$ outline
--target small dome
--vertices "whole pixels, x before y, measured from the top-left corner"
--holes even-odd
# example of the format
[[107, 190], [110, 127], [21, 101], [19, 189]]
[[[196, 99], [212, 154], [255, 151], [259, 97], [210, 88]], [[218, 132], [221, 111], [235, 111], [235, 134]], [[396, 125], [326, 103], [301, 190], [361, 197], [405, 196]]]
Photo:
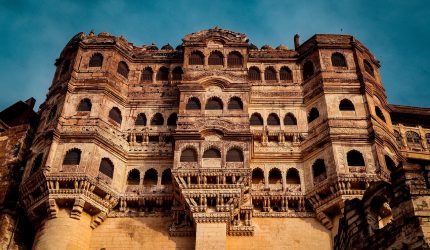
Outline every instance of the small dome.
[[249, 45], [249, 49], [252, 50], [258, 50], [258, 47], [252, 43], [250, 44]]
[[288, 50], [288, 47], [286, 45], [282, 44], [281, 44], [277, 47], [275, 48], [278, 50]]
[[147, 45], [144, 47], [148, 50], [158, 50], [158, 48], [153, 42], [151, 45]]
[[272, 50], [273, 48], [269, 45], [264, 45], [260, 48], [263, 50]]
[[161, 49], [164, 50], [173, 50], [173, 48], [169, 43], [163, 46], [162, 47]]

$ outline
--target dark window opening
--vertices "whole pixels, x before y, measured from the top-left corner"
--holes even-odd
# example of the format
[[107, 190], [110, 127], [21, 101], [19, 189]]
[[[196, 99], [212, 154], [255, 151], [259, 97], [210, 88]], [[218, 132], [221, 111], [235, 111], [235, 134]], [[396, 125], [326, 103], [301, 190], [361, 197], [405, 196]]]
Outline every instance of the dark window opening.
[[176, 113], [172, 113], [168, 118], [167, 123], [168, 126], [176, 126], [177, 124], [177, 115]]
[[141, 113], [136, 117], [135, 124], [136, 125], [146, 126], [147, 124], [147, 119], [145, 114], [143, 113]]
[[337, 53], [333, 53], [331, 57], [332, 65], [334, 67], [347, 67], [346, 60], [342, 53], [335, 52]]
[[365, 162], [363, 156], [359, 151], [355, 150], [352, 150], [347, 153], [347, 158], [348, 166], [365, 166]]
[[190, 54], [189, 60], [189, 64], [192, 65], [204, 65], [204, 57], [203, 53], [199, 51], [195, 51]]
[[274, 68], [273, 67], [270, 67], [266, 68], [264, 73], [265, 81], [276, 81], [276, 72]]
[[157, 171], [153, 168], [150, 169], [145, 172], [145, 173], [143, 181], [143, 184], [147, 186], [152, 186], [157, 185], [158, 174]]
[[199, 99], [195, 97], [193, 97], [189, 99], [186, 105], [186, 110], [199, 110], [201, 109], [201, 105]]
[[78, 107], [78, 111], [91, 111], [92, 107], [92, 103], [91, 103], [90, 99], [86, 98], [81, 100]]
[[251, 115], [250, 121], [250, 125], [255, 125], [259, 126], [263, 125], [263, 119], [259, 113], [255, 113]]
[[203, 158], [221, 158], [221, 154], [219, 150], [212, 148], [207, 150], [206, 150], [203, 155]]
[[32, 166], [30, 170], [30, 175], [35, 172], [42, 166], [43, 158], [43, 153], [38, 154], [37, 156], [34, 160]]
[[292, 168], [287, 171], [286, 182], [288, 184], [300, 184], [300, 178], [299, 173], [297, 169]]
[[375, 106], [375, 112], [378, 117], [385, 122], [385, 120], [386, 122], [385, 117], [381, 109], [377, 106]]
[[172, 80], [177, 81], [183, 80], [182, 79], [183, 71], [181, 67], [175, 67], [172, 72]]
[[205, 107], [206, 110], [221, 110], [223, 109], [223, 105], [222, 100], [216, 97], [213, 97], [209, 99], [208, 100]]
[[151, 82], [153, 81], [152, 77], [153, 79], [153, 72], [151, 68], [149, 67], [145, 68], [142, 72], [141, 78], [141, 82]]
[[283, 81], [292, 81], [293, 79], [291, 70], [287, 67], [286, 68], [285, 66], [280, 69], [280, 80]]
[[326, 174], [326, 167], [324, 162], [325, 161], [321, 159], [317, 159], [312, 166], [312, 168], [314, 179], [315, 177], [324, 176], [325, 178]]
[[374, 70], [370, 63], [365, 58], [363, 61], [365, 71], [370, 75], [373, 77], [374, 77]]
[[63, 165], [79, 165], [81, 156], [81, 151], [78, 149], [73, 149], [69, 151], [68, 151], [65, 156], [63, 161]]
[[341, 100], [341, 101], [339, 105], [339, 110], [342, 111], [355, 111], [355, 108], [353, 104], [350, 100], [346, 99], [345, 99]]
[[107, 158], [103, 158], [101, 161], [99, 168], [99, 172], [107, 176], [112, 179], [113, 177], [114, 170], [114, 166], [112, 162]]
[[242, 67], [243, 63], [243, 58], [241, 54], [237, 52], [232, 52], [228, 55], [227, 62], [228, 67]]
[[257, 168], [252, 171], [252, 184], [263, 184], [264, 182], [264, 172], [259, 168]]
[[171, 169], [167, 169], [163, 171], [162, 174], [161, 184], [164, 185], [171, 185], [172, 183]]
[[240, 98], [238, 97], [232, 97], [229, 101], [228, 105], [228, 109], [231, 110], [242, 110], [243, 108], [243, 104]]
[[110, 111], [109, 114], [109, 118], [110, 118], [119, 124], [121, 124], [122, 120], [121, 112], [117, 107], [113, 107]]
[[267, 125], [280, 125], [280, 120], [278, 116], [276, 114], [272, 113], [270, 114], [269, 115], [267, 121]]
[[181, 154], [180, 161], [181, 162], [197, 162], [197, 154], [196, 150], [191, 148], [186, 148], [188, 149], [183, 150]]
[[310, 61], [308, 61], [304, 64], [303, 69], [303, 79], [306, 80], [310, 78], [314, 73], [314, 66], [312, 62]]
[[131, 170], [128, 174], [127, 181], [128, 186], [129, 185], [139, 185], [140, 183], [140, 171], [136, 169]]
[[93, 54], [89, 62], [89, 67], [101, 67], [103, 63], [103, 58], [102, 54], [98, 53], [94, 53], [96, 54]]
[[153, 116], [153, 117], [151, 121], [151, 125], [160, 126], [164, 124], [164, 119], [162, 115], [163, 114], [157, 113]]
[[118, 64], [117, 69], [117, 73], [118, 73], [123, 76], [123, 77], [128, 78], [129, 71], [129, 67], [128, 66], [124, 61], [120, 61]]
[[248, 74], [248, 80], [253, 81], [259, 81], [261, 80], [261, 76], [260, 71], [257, 67], [251, 67], [250, 69], [249, 67]]
[[319, 112], [316, 108], [312, 108], [309, 113], [308, 116], [308, 123], [312, 122], [313, 121], [319, 117]]
[[169, 75], [169, 69], [165, 67], [161, 67], [158, 71], [156, 75], [156, 80], [159, 81], [168, 81]]
[[272, 169], [271, 169], [269, 173], [269, 184], [281, 184], [282, 182], [282, 175], [280, 170], [276, 168]]
[[218, 51], [215, 51], [211, 53], [208, 59], [208, 64], [211, 65], [223, 65], [223, 55], [222, 53]]
[[284, 125], [297, 125], [297, 121], [294, 115], [290, 113], [289, 113], [285, 115], [284, 120]]
[[229, 162], [243, 162], [244, 160], [243, 152], [241, 150], [237, 149], [231, 149], [227, 152], [226, 161]]

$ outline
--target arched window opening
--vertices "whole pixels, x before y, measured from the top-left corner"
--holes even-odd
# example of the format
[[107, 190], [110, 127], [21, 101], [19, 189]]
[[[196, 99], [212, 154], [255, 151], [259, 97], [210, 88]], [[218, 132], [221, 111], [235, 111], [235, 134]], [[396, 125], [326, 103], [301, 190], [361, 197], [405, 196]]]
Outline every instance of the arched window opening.
[[84, 112], [87, 111], [91, 111], [92, 107], [92, 104], [90, 99], [86, 98], [81, 100], [78, 107], [78, 111]]
[[204, 65], [204, 56], [202, 52], [198, 51], [195, 51], [191, 53], [189, 59], [189, 64], [192, 65]]
[[170, 168], [165, 170], [162, 173], [161, 184], [164, 185], [171, 185], [172, 183], [172, 179], [171, 170]]
[[228, 67], [236, 68], [237, 67], [242, 67], [243, 63], [243, 59], [242, 55], [238, 52], [232, 52], [228, 55], [227, 62]]
[[355, 111], [355, 108], [353, 104], [350, 100], [346, 99], [344, 99], [340, 101], [339, 108], [340, 111]]
[[308, 116], [308, 123], [310, 123], [319, 117], [319, 112], [317, 108], [312, 108], [309, 113]]
[[235, 149], [231, 149], [227, 152], [226, 161], [229, 162], [243, 162], [244, 160], [243, 152], [239, 149], [233, 148]]
[[430, 133], [428, 133], [425, 135], [426, 139], [426, 141], [429, 148], [430, 146]]
[[284, 125], [297, 125], [297, 121], [294, 115], [290, 113], [287, 113], [284, 118]]
[[300, 184], [300, 178], [298, 170], [294, 168], [290, 168], [287, 172], [286, 181], [287, 184]]
[[151, 68], [150, 67], [146, 67], [142, 72], [141, 78], [141, 82], [147, 82], [151, 83], [153, 80], [153, 72]]
[[211, 149], [206, 150], [203, 155], [203, 158], [221, 158], [221, 154], [220, 151], [214, 148], [209, 148]]
[[182, 79], [183, 72], [182, 68], [178, 66], [179, 67], [175, 67], [172, 72], [172, 80], [177, 81], [181, 81]]
[[276, 81], [276, 72], [274, 68], [272, 67], [268, 67], [264, 70], [266, 71], [264, 73], [265, 81]]
[[208, 110], [222, 110], [223, 108], [223, 104], [221, 100], [217, 97], [213, 97], [209, 98], [206, 104], [205, 109]]
[[122, 118], [121, 111], [116, 107], [114, 107], [110, 110], [109, 114], [109, 118], [110, 118], [114, 121], [119, 124], [121, 124], [122, 120]]
[[69, 151], [68, 151], [65, 156], [63, 160], [63, 165], [78, 165], [80, 164], [81, 152], [79, 149], [73, 149]]
[[257, 67], [250, 67], [248, 71], [248, 80], [253, 81], [259, 81], [261, 80], [261, 76], [260, 71]]
[[312, 171], [314, 179], [314, 183], [316, 183], [326, 179], [326, 167], [323, 159], [317, 159], [312, 166]]
[[280, 73], [280, 80], [283, 81], [292, 81], [293, 79], [291, 70], [288, 67], [284, 66], [282, 68], [281, 66]]
[[195, 149], [191, 148], [186, 148], [188, 149], [183, 150], [181, 154], [180, 161], [181, 162], [197, 162], [197, 153]]
[[124, 61], [120, 61], [118, 64], [117, 69], [117, 73], [118, 73], [123, 76], [123, 77], [128, 78], [129, 71], [129, 67], [128, 66]]
[[140, 171], [136, 169], [132, 169], [128, 174], [127, 181], [127, 185], [139, 185], [140, 183]]
[[158, 71], [156, 75], [156, 80], [159, 81], [168, 81], [169, 75], [169, 70], [168, 68], [163, 66], [164, 67], [161, 67]]
[[157, 171], [153, 168], [146, 170], [143, 181], [143, 184], [146, 186], [152, 186], [157, 185], [158, 175]]
[[408, 145], [415, 146], [421, 146], [421, 140], [419, 134], [413, 131], [407, 131], [406, 133], [406, 137]]
[[33, 162], [32, 166], [30, 170], [30, 175], [37, 171], [37, 170], [41, 168], [43, 161], [43, 153], [41, 153], [37, 155]]
[[273, 113], [269, 114], [269, 115], [267, 119], [267, 125], [273, 125], [275, 126], [280, 125], [280, 120], [277, 114]]
[[402, 146], [402, 137], [400, 133], [398, 132], [400, 131], [394, 130], [394, 134], [396, 141], [398, 145], [398, 146]]
[[259, 168], [255, 168], [252, 172], [252, 184], [263, 184], [264, 182], [264, 172]]
[[231, 110], [243, 110], [243, 104], [240, 98], [238, 97], [232, 97], [229, 101], [228, 105], [228, 109]]
[[99, 168], [99, 172], [105, 175], [111, 179], [113, 178], [114, 169], [114, 165], [113, 164], [110, 160], [111, 159], [106, 158], [102, 158]]
[[314, 66], [312, 62], [310, 61], [308, 61], [304, 64], [303, 69], [303, 79], [306, 80], [310, 78], [314, 73]]
[[103, 58], [102, 54], [98, 53], [94, 53], [90, 59], [89, 63], [89, 67], [101, 67], [103, 63]]
[[250, 125], [262, 126], [263, 124], [263, 119], [259, 113], [253, 113], [251, 116], [250, 121]]
[[377, 225], [374, 225], [374, 227], [380, 229], [384, 227], [391, 222], [393, 218], [392, 211], [392, 210], [386, 198], [381, 196], [375, 196], [372, 200], [370, 204], [371, 211], [373, 216], [375, 217], [375, 221], [377, 221]]
[[51, 109], [49, 114], [48, 117], [47, 121], [49, 122], [49, 121], [53, 120], [57, 113], [57, 105], [54, 105]]
[[336, 52], [337, 53], [333, 53], [331, 57], [332, 65], [334, 67], [347, 67], [346, 60], [343, 54]]
[[348, 166], [365, 166], [365, 162], [363, 156], [359, 151], [355, 150], [352, 150], [347, 153], [347, 160]]
[[186, 105], [186, 110], [201, 110], [201, 105], [199, 99], [196, 97], [191, 97], [188, 101]]
[[388, 170], [392, 171], [396, 168], [396, 164], [394, 162], [389, 156], [385, 155], [384, 154], [384, 158], [386, 165], [386, 166]]
[[375, 106], [375, 112], [378, 117], [383, 121], [385, 122], [385, 120], [386, 122], [385, 117], [381, 109], [377, 106]]
[[136, 118], [135, 123], [135, 125], [144, 126], [148, 125], [147, 124], [147, 119], [145, 114], [144, 113], [140, 113]]
[[208, 59], [208, 64], [211, 65], [223, 65], [223, 58], [224, 58], [222, 53], [218, 51], [213, 51], [210, 55]]
[[276, 168], [274, 168], [270, 170], [269, 175], [269, 184], [282, 184], [282, 174], [280, 170]]
[[177, 115], [176, 113], [172, 113], [168, 118], [167, 123], [168, 126], [177, 126]]
[[365, 71], [370, 75], [373, 77], [374, 77], [374, 70], [371, 64], [365, 59], [363, 61]]
[[151, 125], [160, 126], [164, 124], [164, 119], [161, 113], [157, 113], [152, 117], [151, 121]]

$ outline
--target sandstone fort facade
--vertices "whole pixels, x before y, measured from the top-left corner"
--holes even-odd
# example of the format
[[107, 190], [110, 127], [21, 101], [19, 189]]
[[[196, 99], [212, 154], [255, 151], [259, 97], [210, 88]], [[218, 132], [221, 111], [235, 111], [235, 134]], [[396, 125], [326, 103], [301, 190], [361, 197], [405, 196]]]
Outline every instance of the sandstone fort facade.
[[297, 34], [294, 38], [294, 50], [282, 45], [275, 48], [265, 45], [259, 49], [243, 34], [215, 27], [184, 36], [181, 46], [174, 48], [168, 44], [160, 48], [153, 45], [135, 46], [123, 38], [104, 33], [79, 33], [66, 45], [55, 64], [57, 69], [45, 100], [37, 114], [31, 111], [35, 100], [20, 102], [0, 113], [2, 189], [14, 195], [3, 199], [2, 226], [4, 245], [15, 249], [29, 247], [37, 249], [341, 249], [428, 248], [429, 232], [430, 109], [410, 107], [389, 104], [379, 74], [379, 62], [367, 48], [351, 35], [315, 35], [301, 44]]

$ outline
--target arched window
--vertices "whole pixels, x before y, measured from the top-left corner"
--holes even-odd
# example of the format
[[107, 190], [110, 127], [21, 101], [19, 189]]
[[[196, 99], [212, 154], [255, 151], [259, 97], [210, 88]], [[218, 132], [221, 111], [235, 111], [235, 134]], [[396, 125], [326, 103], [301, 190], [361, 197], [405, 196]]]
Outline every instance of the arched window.
[[234, 148], [232, 149], [231, 149], [227, 152], [226, 161], [229, 162], [243, 162], [244, 160], [243, 152], [239, 149]]
[[240, 98], [238, 97], [233, 97], [231, 98], [230, 99], [228, 105], [228, 109], [231, 110], [243, 110], [243, 104]]
[[406, 133], [406, 137], [408, 145], [417, 146], [421, 146], [421, 140], [419, 134], [413, 131], [407, 131]]
[[375, 112], [378, 117], [385, 122], [385, 120], [386, 122], [385, 117], [381, 109], [377, 106], [375, 106]]
[[140, 171], [136, 169], [132, 169], [128, 174], [127, 181], [127, 185], [139, 185], [140, 183]]
[[264, 172], [259, 168], [255, 168], [252, 172], [252, 184], [263, 184], [264, 182]]
[[191, 148], [187, 148], [181, 152], [180, 161], [181, 162], [197, 162], [197, 153], [195, 149]]
[[102, 158], [99, 168], [99, 172], [103, 174], [112, 179], [113, 177], [114, 170], [114, 166], [110, 159], [106, 158]]
[[141, 82], [149, 82], [149, 83], [153, 81], [153, 72], [151, 68], [150, 67], [146, 67], [142, 72], [141, 78]]
[[331, 57], [332, 65], [334, 67], [347, 67], [346, 60], [343, 54], [336, 52], [337, 53], [333, 53]]
[[350, 100], [346, 99], [344, 99], [340, 101], [339, 108], [340, 111], [355, 111], [355, 108], [353, 104]]
[[168, 68], [163, 66], [164, 67], [160, 67], [156, 75], [156, 80], [159, 81], [168, 81], [169, 75], [169, 70]]
[[70, 149], [66, 154], [63, 160], [63, 165], [78, 165], [80, 164], [81, 152], [79, 149]]
[[203, 155], [203, 158], [221, 158], [221, 154], [220, 151], [214, 148], [209, 148], [211, 149], [206, 150]]
[[396, 164], [394, 162], [389, 156], [385, 155], [384, 156], [384, 157], [387, 169], [391, 171], [392, 171], [396, 168]]
[[280, 73], [280, 80], [283, 81], [292, 81], [293, 79], [291, 70], [288, 67], [284, 66], [282, 68], [281, 66]]
[[250, 125], [255, 125], [259, 126], [263, 125], [263, 119], [259, 113], [253, 113], [251, 116], [250, 121]]
[[284, 118], [284, 125], [297, 125], [297, 121], [294, 115], [290, 113], [287, 113]]
[[304, 64], [303, 69], [303, 79], [306, 80], [310, 78], [314, 73], [314, 66], [312, 62], [310, 61], [308, 61]]
[[280, 120], [277, 114], [273, 113], [269, 114], [269, 115], [267, 119], [267, 125], [280, 125]]
[[290, 168], [287, 172], [286, 181], [287, 184], [300, 184], [300, 178], [298, 170], [294, 168]]
[[161, 113], [157, 113], [152, 117], [151, 121], [151, 125], [160, 126], [164, 124], [164, 119]]
[[42, 165], [43, 161], [43, 153], [41, 153], [37, 155], [33, 162], [32, 166], [30, 170], [30, 175], [37, 171]]
[[319, 112], [317, 108], [312, 108], [309, 113], [308, 116], [308, 123], [312, 122], [313, 121], [319, 117]]
[[117, 107], [113, 107], [110, 111], [109, 114], [109, 118], [111, 118], [111, 119], [119, 124], [121, 124], [122, 120], [121, 112]]
[[222, 53], [218, 51], [213, 51], [210, 55], [208, 59], [208, 64], [211, 65], [223, 65], [223, 58], [224, 58]]
[[243, 59], [242, 55], [238, 52], [234, 51], [234, 52], [229, 53], [227, 60], [227, 63], [228, 67], [232, 67], [233, 68], [238, 67], [242, 67], [243, 63]]
[[363, 156], [359, 151], [355, 150], [352, 150], [347, 153], [347, 160], [348, 166], [365, 166], [365, 162]]
[[172, 113], [168, 118], [167, 123], [168, 126], [177, 126], [177, 115], [176, 113]]
[[83, 111], [81, 112], [87, 111], [91, 111], [92, 107], [92, 104], [90, 99], [86, 98], [85, 98], [81, 100], [78, 107], [78, 111]]
[[370, 221], [374, 221], [375, 225], [372, 226], [376, 229], [380, 229], [384, 227], [392, 221], [393, 217], [391, 208], [388, 201], [385, 197], [381, 196], [377, 196], [373, 197], [370, 203], [371, 210], [371, 214], [368, 215], [374, 217], [374, 219]]
[[179, 67], [175, 67], [172, 72], [172, 80], [177, 81], [183, 80], [182, 79], [183, 71], [181, 67], [177, 66]]
[[94, 53], [90, 59], [89, 63], [89, 67], [101, 67], [103, 63], [103, 58], [102, 54], [98, 53]]
[[363, 61], [365, 71], [370, 75], [373, 77], [374, 77], [374, 70], [370, 63], [365, 58]]
[[201, 109], [201, 105], [199, 99], [196, 97], [191, 97], [188, 101], [186, 105], [186, 110], [199, 110]]
[[204, 63], [204, 56], [202, 52], [198, 51], [195, 51], [191, 53], [189, 57], [189, 64], [192, 65], [203, 65]]
[[264, 73], [265, 81], [276, 81], [276, 72], [274, 68], [272, 67], [268, 67], [264, 70], [266, 71]]
[[326, 177], [326, 167], [323, 159], [318, 159], [313, 163], [312, 167], [312, 171], [314, 179], [314, 183], [315, 183], [315, 179], [320, 179], [318, 178], [325, 179]]
[[253, 81], [259, 81], [261, 80], [261, 76], [260, 71], [257, 67], [250, 67], [248, 71], [248, 80]]
[[158, 175], [157, 171], [153, 168], [149, 168], [145, 173], [143, 181], [143, 184], [147, 186], [152, 186], [157, 185]]
[[269, 184], [281, 184], [282, 182], [282, 175], [280, 170], [276, 168], [274, 168], [270, 170], [269, 175]]
[[171, 185], [172, 183], [172, 179], [171, 170], [170, 168], [165, 170], [162, 173], [161, 184], [164, 185]]
[[145, 114], [144, 113], [140, 113], [137, 117], [135, 121], [135, 125], [137, 125], [146, 126], [147, 124], [147, 119]]
[[213, 97], [209, 98], [206, 104], [205, 109], [208, 110], [222, 110], [223, 108], [223, 104], [221, 100], [217, 97]]
[[129, 71], [129, 67], [128, 66], [124, 61], [120, 61], [118, 64], [117, 69], [117, 73], [118, 73], [123, 76], [123, 77], [128, 78]]
[[402, 137], [400, 133], [396, 130], [394, 130], [394, 134], [396, 141], [398, 145], [398, 146], [402, 146]]
[[428, 133], [425, 135], [426, 139], [426, 141], [429, 148], [430, 146], [430, 133]]
[[57, 105], [54, 105], [51, 109], [49, 114], [48, 117], [47, 121], [49, 122], [50, 121], [56, 116], [57, 112]]

